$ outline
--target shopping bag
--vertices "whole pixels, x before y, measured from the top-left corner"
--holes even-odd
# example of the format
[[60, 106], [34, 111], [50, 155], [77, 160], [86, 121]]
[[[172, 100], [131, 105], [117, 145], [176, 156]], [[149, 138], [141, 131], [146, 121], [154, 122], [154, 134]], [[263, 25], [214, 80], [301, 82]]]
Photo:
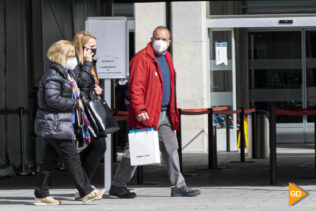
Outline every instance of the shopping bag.
[[149, 128], [145, 129], [140, 129], [130, 130], [128, 136], [129, 140], [130, 158], [132, 167], [133, 166], [145, 165], [154, 164], [158, 164], [161, 162], [160, 157], [159, 143], [158, 136], [158, 131], [153, 130], [153, 128]]
[[106, 134], [110, 134], [116, 132], [120, 129], [113, 115], [111, 110], [107, 104], [106, 101], [98, 99], [99, 98], [95, 97], [89, 101], [83, 101], [88, 118], [92, 127], [95, 131], [97, 135], [100, 135], [105, 136]]

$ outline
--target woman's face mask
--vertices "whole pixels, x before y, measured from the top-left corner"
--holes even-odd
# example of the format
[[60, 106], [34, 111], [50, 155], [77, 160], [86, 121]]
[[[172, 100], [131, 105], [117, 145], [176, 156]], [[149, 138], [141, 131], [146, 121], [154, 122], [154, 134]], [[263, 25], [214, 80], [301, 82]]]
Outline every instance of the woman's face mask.
[[93, 57], [94, 55], [95, 57], [97, 50], [96, 48], [92, 48], [91, 51], [93, 53]]
[[168, 46], [167, 42], [162, 40], [155, 40], [153, 44], [153, 47], [156, 52], [161, 53], [162, 53], [167, 50]]
[[68, 59], [65, 67], [67, 69], [73, 70], [78, 64], [76, 57], [71, 57], [73, 58]]

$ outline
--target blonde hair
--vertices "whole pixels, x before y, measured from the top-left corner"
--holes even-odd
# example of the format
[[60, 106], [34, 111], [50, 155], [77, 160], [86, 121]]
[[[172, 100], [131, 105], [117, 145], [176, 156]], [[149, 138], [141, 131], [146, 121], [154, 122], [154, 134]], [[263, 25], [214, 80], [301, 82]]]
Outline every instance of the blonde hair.
[[73, 41], [74, 42], [75, 50], [77, 56], [80, 63], [83, 64], [84, 60], [83, 51], [83, 46], [91, 39], [96, 39], [96, 38], [92, 33], [85, 31], [81, 31], [77, 33], [76, 34]]
[[66, 66], [67, 58], [67, 57], [71, 56], [75, 54], [75, 51], [73, 43], [69, 41], [65, 40], [61, 40], [56, 42], [51, 45], [48, 51], [47, 56], [49, 60], [58, 64], [64, 67]]

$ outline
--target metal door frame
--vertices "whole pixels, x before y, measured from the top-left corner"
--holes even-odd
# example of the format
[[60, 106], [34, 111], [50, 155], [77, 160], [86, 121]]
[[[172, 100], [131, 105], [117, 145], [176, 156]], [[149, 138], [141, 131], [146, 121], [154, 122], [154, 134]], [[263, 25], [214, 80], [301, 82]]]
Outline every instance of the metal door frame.
[[[206, 23], [206, 27], [214, 29], [237, 28], [259, 28], [258, 25], [261, 28], [303, 28], [316, 27], [316, 16], [304, 15], [306, 16], [295, 16], [295, 14], [291, 14], [282, 16], [271, 15], [267, 15], [263, 16], [261, 15], [243, 16], [237, 16], [233, 17], [228, 15], [227, 18], [223, 17], [220, 18], [214, 17], [207, 19]], [[293, 22], [291, 23], [279, 23], [283, 20], [288, 20]]]
[[[234, 28], [247, 28], [248, 32], [257, 31], [301, 31], [302, 36], [301, 40], [302, 50], [302, 54], [301, 58], [302, 62], [302, 102], [303, 108], [307, 108], [307, 83], [306, 79], [307, 75], [306, 60], [306, 31], [311, 31], [316, 30], [316, 16], [306, 15], [285, 14], [281, 16], [279, 15], [269, 15], [237, 16], [233, 17], [231, 16], [213, 17], [206, 19], [206, 25], [207, 29], [211, 29], [213, 31], [232, 31], [232, 38], [234, 37]], [[306, 144], [308, 127], [307, 116], [303, 116], [304, 138]], [[233, 67], [234, 69], [233, 74], [236, 74], [235, 53], [235, 41], [236, 40], [232, 39], [232, 47], [234, 45], [233, 51], [232, 55], [234, 64]], [[290, 20], [293, 22], [289, 24], [281, 24], [279, 20]], [[236, 82], [234, 79], [235, 84], [233, 84], [234, 89], [236, 87]], [[236, 95], [234, 98], [236, 99]], [[232, 103], [235, 104], [236, 102]]]

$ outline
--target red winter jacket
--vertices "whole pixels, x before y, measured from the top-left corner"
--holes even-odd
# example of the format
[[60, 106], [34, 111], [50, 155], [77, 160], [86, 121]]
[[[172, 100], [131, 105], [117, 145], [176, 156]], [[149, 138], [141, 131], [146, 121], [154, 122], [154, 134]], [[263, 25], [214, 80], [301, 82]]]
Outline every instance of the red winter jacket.
[[[128, 125], [134, 128], [143, 128], [152, 127], [157, 131], [161, 109], [163, 90], [163, 82], [162, 73], [150, 42], [147, 47], [137, 53], [132, 59], [129, 64], [130, 68], [129, 89], [130, 99]], [[179, 116], [176, 103], [175, 78], [175, 72], [171, 56], [169, 52], [166, 52], [165, 56], [170, 70], [171, 93], [171, 97], [168, 111], [172, 125], [174, 130], [178, 130], [179, 126]], [[146, 111], [150, 119], [147, 121], [138, 122], [135, 116]]]

